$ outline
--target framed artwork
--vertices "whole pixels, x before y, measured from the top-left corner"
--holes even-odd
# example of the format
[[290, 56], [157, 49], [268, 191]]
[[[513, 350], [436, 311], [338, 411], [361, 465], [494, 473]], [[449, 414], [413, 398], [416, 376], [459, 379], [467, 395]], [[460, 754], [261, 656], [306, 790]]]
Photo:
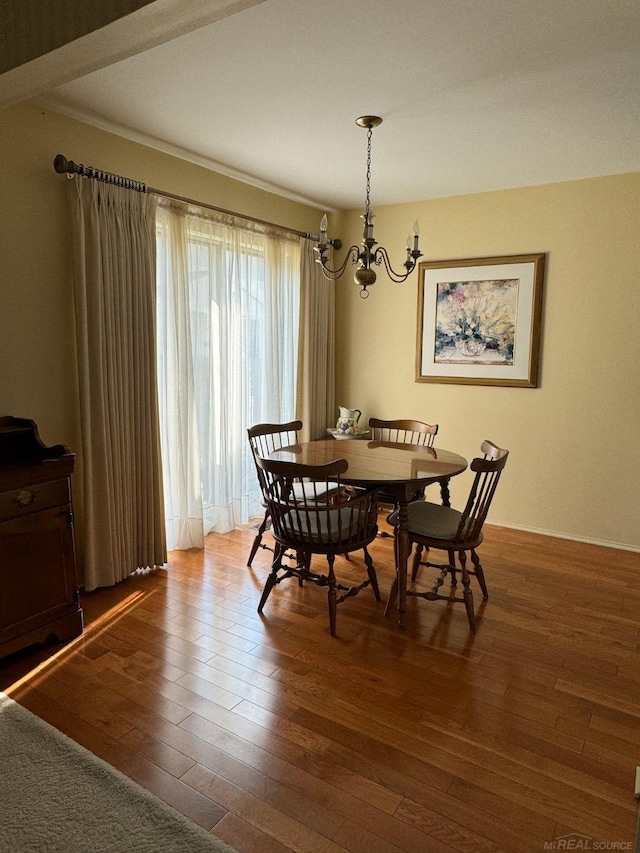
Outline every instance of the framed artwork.
[[419, 263], [416, 381], [421, 382], [537, 387], [541, 326], [542, 299], [545, 254], [538, 254], [427, 262]]

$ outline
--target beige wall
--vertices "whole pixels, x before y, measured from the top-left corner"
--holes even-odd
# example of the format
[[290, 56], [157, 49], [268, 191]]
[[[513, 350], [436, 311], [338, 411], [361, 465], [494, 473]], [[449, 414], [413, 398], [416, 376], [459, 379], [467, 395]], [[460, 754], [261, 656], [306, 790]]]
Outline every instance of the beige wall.
[[[408, 231], [418, 217], [425, 261], [546, 252], [547, 258], [539, 387], [535, 389], [430, 384], [414, 382], [417, 299], [417, 274], [403, 284], [393, 284], [381, 272], [368, 300], [360, 300], [357, 287], [346, 274], [337, 288], [337, 403], [362, 409], [365, 421], [369, 417], [408, 417], [440, 423], [439, 445], [472, 457], [487, 437], [512, 452], [492, 510], [491, 522], [640, 549], [640, 173], [619, 176], [377, 208], [376, 235], [400, 267]], [[338, 233], [347, 245], [360, 240], [359, 212], [343, 213]], [[469, 485], [467, 473], [451, 483], [454, 503], [461, 500]]]

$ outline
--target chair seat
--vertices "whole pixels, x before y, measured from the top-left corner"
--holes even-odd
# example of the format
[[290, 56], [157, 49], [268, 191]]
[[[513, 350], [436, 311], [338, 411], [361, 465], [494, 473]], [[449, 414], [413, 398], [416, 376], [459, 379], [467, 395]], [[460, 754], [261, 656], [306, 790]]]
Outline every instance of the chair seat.
[[[408, 504], [408, 530], [418, 535], [431, 538], [445, 540], [456, 540], [462, 513], [452, 508], [423, 501], [417, 501]], [[398, 526], [398, 510], [394, 510], [387, 519], [392, 526]]]
[[301, 538], [315, 544], [332, 544], [347, 543], [366, 539], [371, 532], [370, 528], [355, 525], [353, 514], [349, 507], [320, 514], [314, 514], [310, 517], [303, 513], [287, 513], [282, 518], [282, 529], [291, 535], [292, 543]]

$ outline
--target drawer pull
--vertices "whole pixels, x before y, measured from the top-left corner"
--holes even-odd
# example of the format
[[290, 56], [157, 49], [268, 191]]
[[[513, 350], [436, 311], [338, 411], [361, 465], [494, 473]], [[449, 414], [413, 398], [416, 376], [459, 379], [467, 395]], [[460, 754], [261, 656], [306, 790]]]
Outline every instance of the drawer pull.
[[21, 507], [26, 507], [31, 505], [34, 501], [36, 496], [35, 492], [28, 490], [24, 489], [17, 494], [13, 496], [13, 499], [16, 504]]

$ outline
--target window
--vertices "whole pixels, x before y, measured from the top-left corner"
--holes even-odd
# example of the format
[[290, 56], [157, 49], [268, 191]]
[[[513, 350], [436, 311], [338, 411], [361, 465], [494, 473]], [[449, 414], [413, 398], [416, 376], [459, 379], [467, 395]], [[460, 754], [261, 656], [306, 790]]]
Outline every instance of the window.
[[259, 491], [246, 436], [247, 426], [259, 422], [293, 420], [295, 413], [300, 290], [299, 242], [160, 206], [158, 216], [158, 374], [169, 548], [193, 546], [193, 535], [201, 525], [203, 535], [211, 531], [224, 532], [248, 521], [249, 517], [260, 513]]

